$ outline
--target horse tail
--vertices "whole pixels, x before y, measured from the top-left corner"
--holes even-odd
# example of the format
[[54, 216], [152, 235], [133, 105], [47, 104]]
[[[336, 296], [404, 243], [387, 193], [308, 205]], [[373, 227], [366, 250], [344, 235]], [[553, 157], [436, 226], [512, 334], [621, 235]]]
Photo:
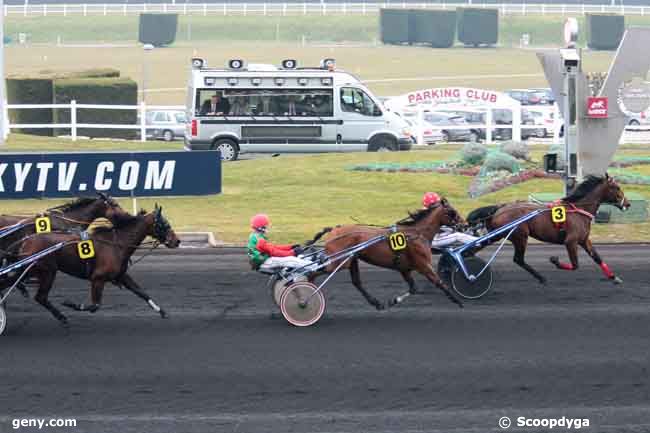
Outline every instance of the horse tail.
[[504, 204], [499, 204], [497, 205], [491, 205], [482, 207], [474, 210], [469, 213], [467, 219], [468, 225], [472, 226], [483, 223], [490, 219], [498, 210], [504, 206]]
[[312, 240], [305, 242], [305, 246], [310, 246], [317, 242], [319, 240], [326, 234], [330, 232], [335, 228], [333, 227], [326, 227], [319, 232], [314, 236]]

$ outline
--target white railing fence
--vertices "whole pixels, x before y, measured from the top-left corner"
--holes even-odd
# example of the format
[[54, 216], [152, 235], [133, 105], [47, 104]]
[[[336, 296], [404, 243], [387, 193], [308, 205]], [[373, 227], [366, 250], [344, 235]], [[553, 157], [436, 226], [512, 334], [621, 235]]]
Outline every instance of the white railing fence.
[[42, 4], [4, 5], [4, 16], [57, 16], [80, 15], [86, 16], [129, 15], [151, 12], [158, 13], [175, 13], [183, 15], [261, 16], [332, 15], [364, 15], [377, 14], [381, 8], [426, 9], [438, 9], [446, 10], [469, 5], [484, 8], [497, 8], [502, 15], [582, 15], [586, 13], [607, 13], [644, 16], [650, 12], [650, 6], [631, 6], [622, 4], [616, 5], [560, 4], [540, 4], [522, 3], [518, 4], [452, 3], [408, 3], [396, 1], [380, 3], [367, 2], [315, 3], [265, 3], [261, 2], [241, 3], [139, 3], [69, 4]]
[[[66, 109], [70, 110], [70, 123], [21, 124], [14, 124], [9, 122], [6, 129], [9, 133], [12, 129], [70, 129], [70, 138], [75, 142], [78, 138], [78, 130], [82, 128], [87, 129], [109, 129], [138, 130], [140, 135], [140, 140], [144, 142], [147, 137], [147, 130], [160, 129], [165, 129], [161, 126], [147, 125], [146, 120], [146, 112], [149, 110], [185, 110], [185, 106], [169, 105], [147, 105], [143, 102], [138, 105], [111, 105], [89, 104], [78, 104], [74, 99], [68, 104], [9, 104], [5, 105], [8, 110], [39, 109]], [[78, 123], [78, 111], [83, 109], [116, 110], [136, 110], [138, 113], [138, 122], [135, 124], [110, 124]]]

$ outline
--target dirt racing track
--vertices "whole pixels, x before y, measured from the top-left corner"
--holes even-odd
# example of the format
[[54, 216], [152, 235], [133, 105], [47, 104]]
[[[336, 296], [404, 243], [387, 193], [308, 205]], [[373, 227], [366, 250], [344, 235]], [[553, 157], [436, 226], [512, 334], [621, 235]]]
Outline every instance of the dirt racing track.
[[[499, 417], [510, 416], [514, 424], [508, 431], [549, 431], [531, 428], [519, 430], [515, 424], [517, 417], [589, 419], [591, 432], [645, 432], [650, 430], [650, 378], [648, 358], [650, 319], [650, 245], [600, 246], [601, 255], [625, 281], [620, 287], [603, 280], [599, 269], [582, 253], [580, 269], [575, 272], [557, 271], [548, 261], [549, 255], [565, 253], [560, 247], [531, 246], [527, 259], [550, 280], [545, 288], [511, 263], [511, 250], [507, 249], [494, 264], [495, 286], [487, 296], [459, 310], [435, 289], [387, 312], [374, 311], [348, 282], [348, 274], [340, 273], [327, 288], [327, 315], [312, 328], [294, 328], [281, 319], [271, 319], [272, 301], [263, 288], [265, 278], [250, 271], [245, 256], [238, 250], [168, 250], [148, 258], [133, 268], [132, 275], [147, 288], [156, 301], [170, 312], [172, 318], [162, 319], [134, 295], [113, 287], [106, 288], [104, 306], [97, 314], [68, 312], [71, 325], [67, 331], [40, 306], [15, 294], [8, 301], [9, 328], [1, 340], [0, 362], [4, 371], [0, 396], [0, 431], [11, 431], [11, 417], [76, 417], [79, 423], [74, 432], [391, 432], [498, 432]], [[364, 266], [361, 271], [366, 288], [385, 299], [405, 289], [397, 273]], [[86, 300], [86, 283], [60, 275], [51, 296], [54, 302]]]

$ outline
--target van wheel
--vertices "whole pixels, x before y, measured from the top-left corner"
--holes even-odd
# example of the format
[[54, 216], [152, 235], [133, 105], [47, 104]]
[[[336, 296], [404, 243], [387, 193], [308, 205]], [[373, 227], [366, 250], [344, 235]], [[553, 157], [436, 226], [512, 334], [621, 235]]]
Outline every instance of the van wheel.
[[167, 142], [171, 142], [173, 140], [174, 136], [173, 132], [170, 130], [165, 130], [162, 135], [163, 140]]
[[229, 139], [217, 139], [213, 144], [212, 149], [220, 151], [221, 155], [221, 159], [224, 161], [233, 161], [238, 159], [239, 150], [237, 144], [233, 141]]
[[469, 141], [473, 143], [477, 143], [479, 140], [479, 136], [477, 132], [473, 131], [472, 130], [469, 137]]
[[378, 136], [372, 138], [369, 143], [368, 147], [368, 151], [375, 152], [397, 151], [397, 144], [394, 138], [387, 136]]

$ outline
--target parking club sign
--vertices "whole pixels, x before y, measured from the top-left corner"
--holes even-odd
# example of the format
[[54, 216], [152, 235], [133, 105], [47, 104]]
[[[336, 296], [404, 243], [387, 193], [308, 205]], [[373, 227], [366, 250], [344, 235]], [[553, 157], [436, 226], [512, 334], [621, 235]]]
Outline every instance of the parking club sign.
[[587, 117], [592, 118], [608, 118], [608, 97], [589, 97], [587, 101]]

